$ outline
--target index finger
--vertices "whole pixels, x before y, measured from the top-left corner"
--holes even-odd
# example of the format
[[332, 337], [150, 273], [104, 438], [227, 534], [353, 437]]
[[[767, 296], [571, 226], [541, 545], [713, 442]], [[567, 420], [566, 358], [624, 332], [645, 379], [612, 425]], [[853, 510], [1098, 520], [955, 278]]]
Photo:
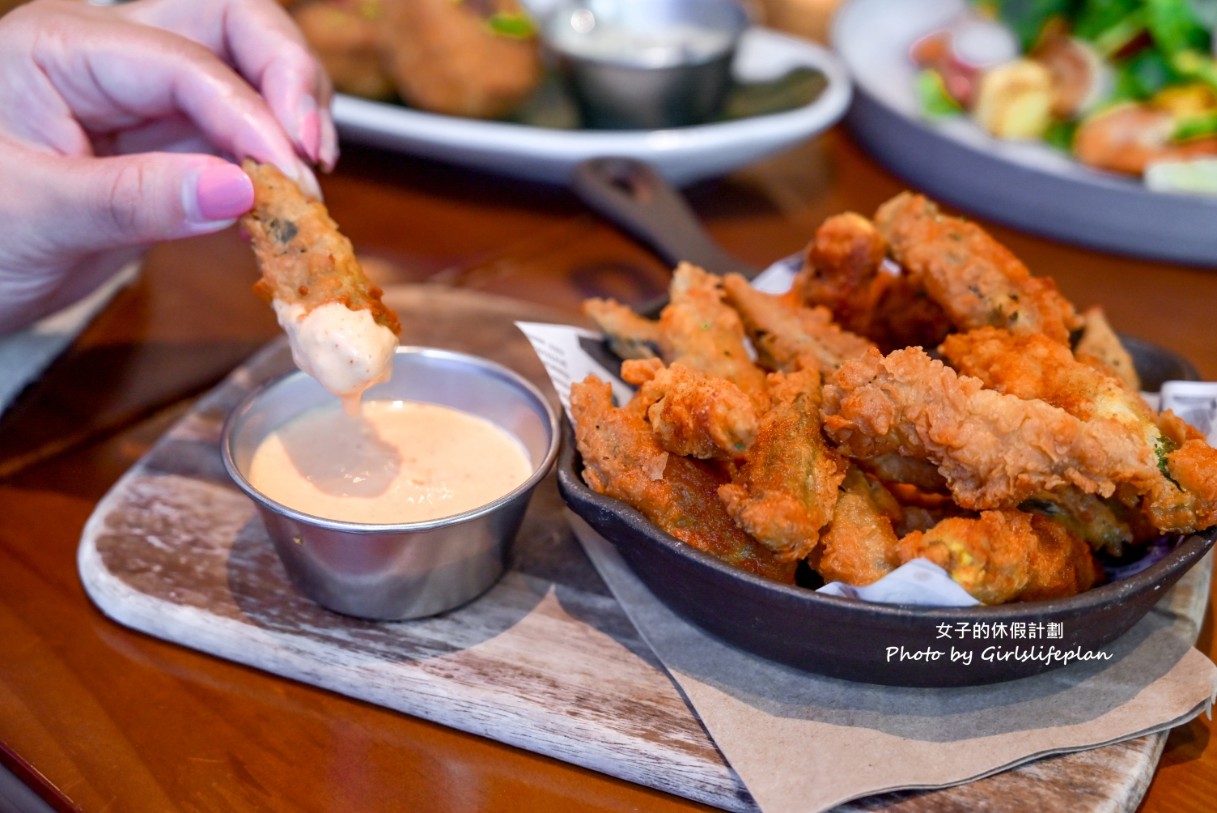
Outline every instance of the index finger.
[[272, 0], [203, 0], [191, 3], [145, 0], [120, 7], [129, 19], [170, 31], [199, 43], [232, 66], [259, 91], [290, 138], [304, 155], [328, 168], [332, 168], [337, 156], [336, 136], [329, 108], [332, 98], [332, 84], [297, 26], [283, 7]]

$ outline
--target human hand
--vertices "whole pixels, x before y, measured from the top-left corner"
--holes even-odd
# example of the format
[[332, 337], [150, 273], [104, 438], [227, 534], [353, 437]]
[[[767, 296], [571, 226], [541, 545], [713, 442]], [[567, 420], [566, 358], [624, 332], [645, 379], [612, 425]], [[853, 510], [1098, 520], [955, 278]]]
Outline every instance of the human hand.
[[304, 160], [330, 169], [337, 158], [337, 140], [329, 111], [330, 83], [287, 14], [274, 0], [142, 0], [103, 8], [72, 0], [34, 0], [0, 18], [0, 206], [0, 221], [8, 225], [0, 247], [0, 333], [11, 331], [80, 298], [152, 243], [221, 230], [253, 206], [252, 182], [232, 160], [247, 157], [276, 165], [305, 188], [317, 193], [317, 182]]

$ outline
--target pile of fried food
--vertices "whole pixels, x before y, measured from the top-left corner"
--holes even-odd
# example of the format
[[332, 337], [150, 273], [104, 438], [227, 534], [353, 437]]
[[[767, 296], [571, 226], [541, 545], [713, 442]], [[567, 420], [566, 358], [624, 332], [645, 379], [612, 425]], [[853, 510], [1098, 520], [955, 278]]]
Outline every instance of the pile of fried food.
[[714, 276], [688, 263], [676, 268], [667, 305], [654, 320], [610, 299], [588, 299], [584, 308], [621, 360], [621, 377], [637, 389], [628, 404], [614, 405], [609, 384], [592, 375], [571, 387], [570, 406], [585, 482], [596, 491], [627, 503], [668, 534], [739, 568], [783, 583], [806, 583], [807, 567], [822, 580], [868, 585], [907, 561], [923, 557], [939, 565], [980, 602], [990, 604], [1063, 597], [1087, 590], [1105, 578], [1099, 557], [1128, 557], [1152, 539], [1217, 525], [1217, 451], [1172, 412], [1153, 413], [1142, 397], [1131, 357], [1097, 308], [1079, 313], [1048, 278], [1038, 277], [977, 224], [945, 214], [923, 196], [905, 192], [883, 204], [871, 219], [851, 212], [828, 218], [815, 233], [791, 291], [778, 295], [760, 292], [741, 275]]
[[539, 41], [534, 23], [518, 0], [282, 0], [320, 59], [339, 92], [376, 100], [399, 98], [408, 105], [432, 113], [475, 118], [497, 118], [512, 111], [535, 90], [544, 75]]

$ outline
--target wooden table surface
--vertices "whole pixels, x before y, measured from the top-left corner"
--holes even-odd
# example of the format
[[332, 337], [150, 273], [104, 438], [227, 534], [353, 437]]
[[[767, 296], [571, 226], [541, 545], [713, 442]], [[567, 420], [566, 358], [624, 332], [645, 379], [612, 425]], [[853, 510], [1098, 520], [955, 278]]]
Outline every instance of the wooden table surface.
[[[105, 618], [85, 597], [75, 567], [81, 528], [101, 496], [203, 392], [278, 333], [270, 311], [248, 291], [255, 274], [250, 250], [235, 231], [155, 248], [142, 273], [0, 421], [0, 762], [56, 809], [94, 811], [236, 810], [669, 811], [702, 809], [686, 801], [244, 667], [130, 631]], [[432, 282], [506, 295], [571, 311], [589, 294], [642, 302], [664, 289], [668, 268], [564, 190], [480, 174], [347, 144], [337, 172], [322, 181], [330, 209], [382, 283]], [[800, 250], [823, 218], [848, 209], [868, 214], [904, 185], [858, 150], [845, 129], [837, 129], [794, 150], [685, 191], [693, 208], [722, 247], [755, 266]], [[1110, 256], [991, 227], [1037, 274], [1053, 276], [1075, 304], [1102, 304], [1117, 327], [1187, 355], [1206, 378], [1217, 379], [1217, 273]], [[1217, 797], [1217, 748], [1208, 747], [1212, 726], [1203, 717], [1172, 732], [1143, 811], [1208, 811]], [[1212, 624], [1206, 621], [1198, 646], [1213, 657]]]

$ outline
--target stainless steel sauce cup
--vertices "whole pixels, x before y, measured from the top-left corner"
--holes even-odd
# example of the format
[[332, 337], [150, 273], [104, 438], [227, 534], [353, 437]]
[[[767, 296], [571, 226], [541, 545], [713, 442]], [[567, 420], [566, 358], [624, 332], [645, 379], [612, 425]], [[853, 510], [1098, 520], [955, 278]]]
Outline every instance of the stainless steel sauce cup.
[[313, 515], [273, 501], [251, 484], [247, 475], [255, 451], [265, 437], [308, 410], [334, 402], [334, 396], [299, 370], [267, 383], [250, 394], [229, 416], [222, 431], [222, 457], [230, 477], [253, 501], [293, 584], [305, 595], [324, 607], [348, 615], [375, 620], [400, 620], [437, 614], [464, 604], [490, 588], [503, 573], [511, 541], [518, 530], [533, 491], [552, 466], [560, 443], [555, 409], [536, 387], [513, 371], [489, 360], [444, 350], [401, 346], [396, 351], [391, 381], [370, 388], [363, 398], [420, 401], [451, 407], [484, 418], [510, 433], [521, 443], [533, 468], [527, 481], [492, 502], [457, 515], [426, 521], [387, 525], [340, 521]]
[[548, 12], [541, 26], [546, 48], [572, 93], [586, 127], [604, 129], [656, 129], [704, 123], [719, 113], [731, 83], [731, 68], [739, 39], [752, 20], [741, 0], [562, 0]]

